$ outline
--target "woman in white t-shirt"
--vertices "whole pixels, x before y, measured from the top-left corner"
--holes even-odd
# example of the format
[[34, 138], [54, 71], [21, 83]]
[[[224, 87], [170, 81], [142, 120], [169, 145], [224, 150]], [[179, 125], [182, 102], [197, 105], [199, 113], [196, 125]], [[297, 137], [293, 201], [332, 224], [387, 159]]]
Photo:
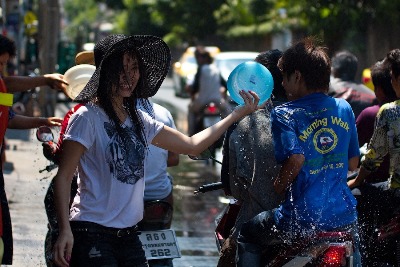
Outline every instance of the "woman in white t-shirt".
[[[170, 52], [168, 47], [160, 38], [152, 36], [140, 36], [111, 35], [98, 42], [94, 49], [96, 71], [75, 101], [87, 103], [70, 118], [64, 138], [63, 152], [58, 172], [55, 178], [55, 202], [59, 226], [59, 236], [53, 250], [55, 264], [59, 266], [148, 266], [135, 226], [143, 218], [144, 161], [146, 156], [152, 157], [148, 153], [148, 145], [152, 144], [177, 153], [195, 155], [199, 154], [219, 138], [232, 123], [257, 109], [259, 98], [254, 92], [240, 92], [246, 104], [239, 107], [223, 120], [212, 127], [190, 137], [155, 120], [150, 116], [136, 107], [136, 98], [148, 98], [156, 93], [167, 74], [170, 64]], [[78, 190], [70, 210], [68, 209], [70, 185], [76, 166], [79, 173]]]

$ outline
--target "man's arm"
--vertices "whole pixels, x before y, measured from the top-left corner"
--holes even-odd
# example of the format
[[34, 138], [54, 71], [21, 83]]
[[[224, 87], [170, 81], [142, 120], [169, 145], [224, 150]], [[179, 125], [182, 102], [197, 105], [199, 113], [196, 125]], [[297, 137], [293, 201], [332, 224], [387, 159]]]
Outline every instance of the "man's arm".
[[297, 176], [299, 173], [304, 163], [305, 159], [304, 155], [300, 154], [293, 154], [283, 163], [278, 175], [274, 183], [274, 190], [279, 194], [284, 194], [288, 188]]
[[68, 83], [63, 79], [63, 75], [54, 73], [56, 74], [48, 74], [41, 76], [34, 77], [24, 76], [12, 76], [4, 77], [3, 79], [5, 83], [8, 92], [19, 92], [24, 91], [40, 86], [48, 86], [55, 89], [65, 91], [66, 87]]
[[8, 123], [7, 128], [12, 129], [30, 129], [42, 126], [47, 126], [52, 127], [57, 126], [61, 126], [62, 118], [54, 117], [32, 117], [20, 115], [16, 115], [11, 119], [10, 119]]
[[179, 163], [179, 154], [177, 153], [173, 153], [175, 152], [168, 151], [167, 167], [177, 166]]

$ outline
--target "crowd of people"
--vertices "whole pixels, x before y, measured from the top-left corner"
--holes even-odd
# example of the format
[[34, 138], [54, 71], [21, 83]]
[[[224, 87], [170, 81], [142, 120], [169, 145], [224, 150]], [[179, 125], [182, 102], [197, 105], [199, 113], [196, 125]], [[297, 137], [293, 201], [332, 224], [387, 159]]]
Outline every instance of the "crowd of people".
[[[7, 104], [0, 105], [0, 140], [4, 139], [6, 128], [24, 129], [42, 126], [62, 126], [62, 133], [57, 147], [44, 146], [44, 153], [59, 165], [47, 198], [46, 210], [52, 212], [49, 221], [50, 239], [48, 266], [149, 266], [138, 235], [138, 225], [143, 218], [145, 200], [161, 199], [172, 204], [173, 198], [171, 180], [166, 169], [179, 163], [179, 154], [198, 155], [225, 134], [223, 153], [222, 179], [230, 194], [241, 202], [241, 209], [232, 231], [221, 252], [219, 266], [260, 266], [261, 251], [272, 242], [282, 242], [320, 231], [346, 231], [352, 236], [354, 243], [354, 266], [362, 266], [367, 256], [361, 245], [363, 241], [358, 222], [369, 218], [367, 212], [357, 214], [357, 202], [352, 191], [356, 188], [364, 192], [365, 197], [385, 206], [385, 198], [398, 194], [400, 184], [399, 143], [400, 49], [391, 50], [371, 68], [374, 91], [354, 81], [357, 70], [357, 58], [348, 51], [340, 51], [330, 58], [327, 49], [316, 38], [308, 37], [294, 43], [286, 51], [270, 50], [261, 53], [254, 60], [270, 70], [275, 81], [271, 99], [261, 104], [256, 93], [244, 89], [240, 92], [245, 104], [230, 111], [224, 99], [224, 84], [208, 53], [200, 47], [195, 51], [199, 67], [194, 82], [186, 87], [193, 97], [189, 117], [194, 115], [206, 99], [217, 102], [224, 112], [222, 120], [209, 128], [197, 133], [191, 128], [188, 136], [176, 130], [170, 111], [148, 100], [157, 93], [169, 70], [171, 58], [167, 44], [159, 37], [144, 35], [129, 36], [117, 34], [105, 37], [96, 44], [86, 63], [95, 65], [96, 70], [84, 88], [73, 101], [79, 103], [63, 118], [38, 118], [15, 115]], [[68, 85], [61, 74], [47, 74], [39, 77], [10, 76], [0, 78], [0, 94], [8, 94], [46, 85], [65, 92]], [[4, 180], [1, 174], [0, 189], [0, 254], [2, 264], [12, 264], [12, 244], [11, 221], [4, 186]], [[0, 35], [0, 67], [3, 68], [16, 53], [15, 44], [6, 37]], [[360, 168], [357, 177], [347, 182], [347, 174]], [[360, 146], [367, 143], [365, 155], [360, 158]]]

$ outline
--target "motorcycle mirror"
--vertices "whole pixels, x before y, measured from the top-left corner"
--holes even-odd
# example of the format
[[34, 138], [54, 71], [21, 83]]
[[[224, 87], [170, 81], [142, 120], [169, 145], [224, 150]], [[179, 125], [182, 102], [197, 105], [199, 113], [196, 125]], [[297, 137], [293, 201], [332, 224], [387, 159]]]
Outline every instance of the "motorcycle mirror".
[[36, 134], [36, 136], [38, 140], [38, 141], [43, 142], [51, 142], [54, 140], [54, 136], [50, 128], [46, 126], [41, 126], [37, 129]]

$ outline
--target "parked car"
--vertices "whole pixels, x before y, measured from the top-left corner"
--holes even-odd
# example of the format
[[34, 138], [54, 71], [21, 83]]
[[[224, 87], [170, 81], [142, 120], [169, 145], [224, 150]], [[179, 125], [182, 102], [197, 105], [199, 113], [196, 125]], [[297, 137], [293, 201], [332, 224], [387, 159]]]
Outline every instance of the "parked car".
[[[192, 46], [187, 48], [180, 58], [179, 61], [174, 63], [173, 68], [173, 73], [172, 75], [175, 93], [176, 96], [183, 97], [190, 97], [185, 90], [186, 84], [194, 79], [194, 77], [197, 71], [197, 63], [194, 54], [196, 47]], [[210, 54], [213, 58], [220, 52], [219, 48], [215, 46], [206, 46], [205, 48]]]

